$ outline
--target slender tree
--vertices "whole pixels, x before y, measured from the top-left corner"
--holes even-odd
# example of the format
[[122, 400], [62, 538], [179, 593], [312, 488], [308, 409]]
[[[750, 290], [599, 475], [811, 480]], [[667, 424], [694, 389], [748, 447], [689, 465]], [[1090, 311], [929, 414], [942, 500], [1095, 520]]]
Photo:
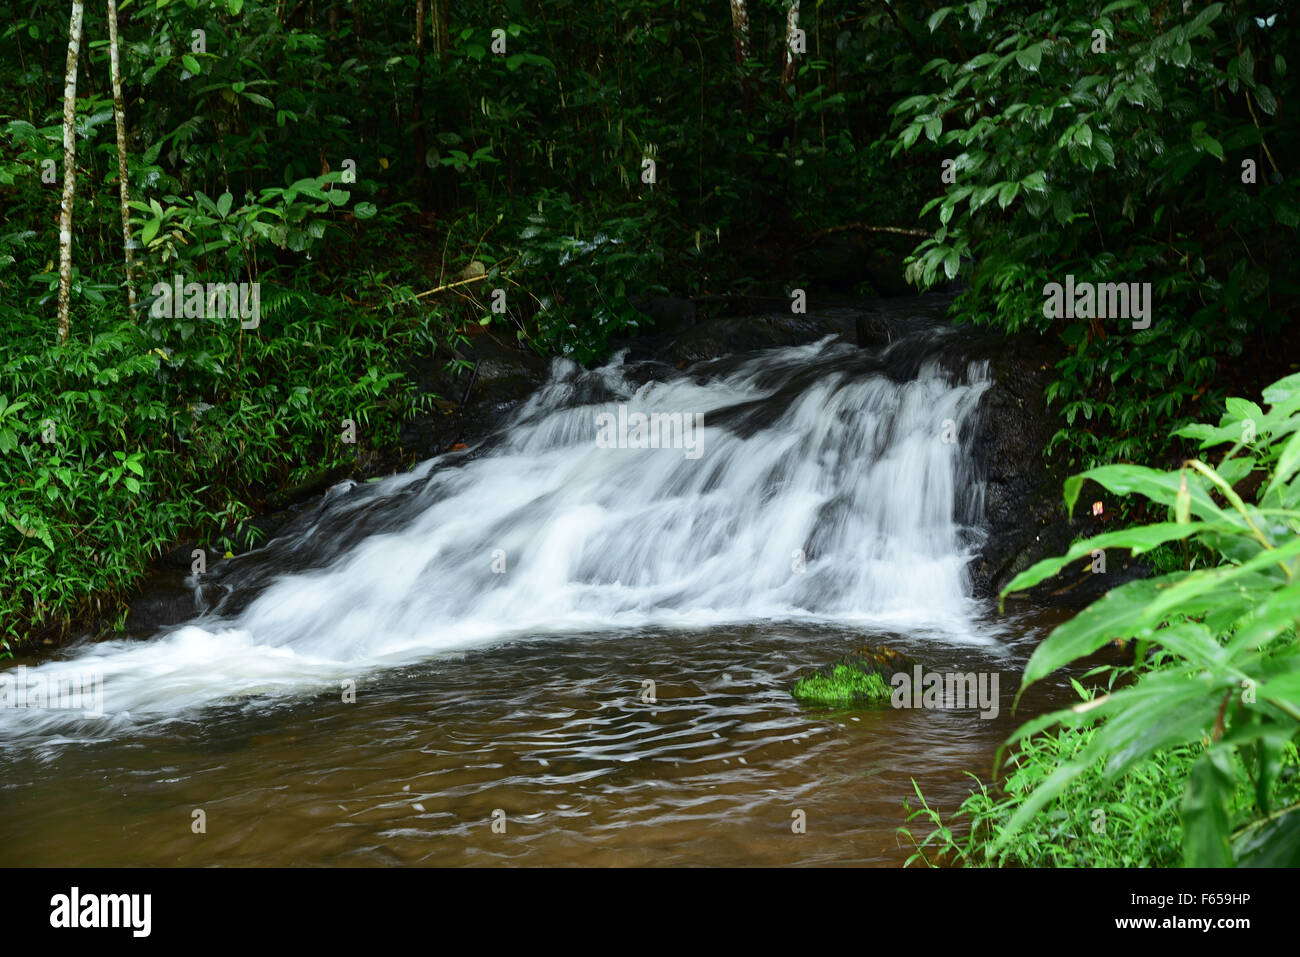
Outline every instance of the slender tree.
[[130, 225], [130, 187], [128, 175], [125, 109], [121, 85], [116, 0], [107, 0], [109, 36], [110, 70], [117, 142], [121, 211], [128, 304], [134, 316], [136, 301], [134, 281], [134, 253]]
[[[426, 157], [427, 150], [424, 121], [424, 60], [425, 38], [425, 0], [417, 0], [415, 16], [415, 48], [416, 62], [414, 84], [413, 118], [415, 127], [416, 181], [421, 187], [426, 181], [427, 162]], [[434, 12], [436, 22], [436, 8]]]
[[793, 46], [799, 25], [800, 9], [800, 0], [789, 0], [787, 10], [786, 32], [784, 50], [784, 58], [782, 72], [782, 90], [794, 79], [796, 72], [796, 64]]
[[431, 0], [432, 4], [431, 13], [434, 38], [434, 48], [440, 60], [445, 59], [449, 47], [448, 26], [448, 10], [450, 0]]
[[69, 32], [69, 40], [64, 95], [63, 137], [64, 155], [64, 180], [60, 211], [60, 228], [59, 239], [60, 257], [58, 299], [58, 334], [61, 342], [66, 342], [70, 334], [70, 300], [72, 265], [72, 216], [76, 184], [75, 119], [77, 76], [84, 11], [83, 0], [73, 0]]
[[750, 55], [749, 28], [749, 15], [746, 0], [730, 0], [732, 18], [734, 45], [734, 53], [737, 64], [742, 64]]

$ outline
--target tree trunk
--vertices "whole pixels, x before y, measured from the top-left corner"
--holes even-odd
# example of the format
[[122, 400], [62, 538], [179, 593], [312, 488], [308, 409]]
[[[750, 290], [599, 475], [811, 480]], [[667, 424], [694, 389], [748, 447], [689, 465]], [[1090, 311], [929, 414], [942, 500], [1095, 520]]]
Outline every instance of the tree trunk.
[[796, 74], [795, 57], [792, 46], [799, 25], [800, 5], [800, 0], [788, 0], [784, 58], [781, 81], [783, 93], [788, 84], [792, 82]]
[[434, 38], [434, 50], [440, 60], [445, 60], [449, 47], [448, 24], [448, 14], [449, 0], [431, 0], [432, 4], [431, 13]]
[[422, 191], [427, 179], [426, 144], [424, 121], [424, 59], [425, 37], [425, 0], [416, 0], [416, 66], [414, 84], [413, 118], [415, 126], [416, 180], [418, 186]]
[[746, 4], [747, 0], [730, 0], [730, 4], [732, 16], [735, 58], [737, 64], [742, 64], [750, 55], [749, 30], [749, 16]]
[[72, 267], [72, 213], [76, 187], [75, 118], [77, 74], [84, 9], [83, 0], [73, 0], [70, 24], [64, 96], [63, 134], [64, 156], [64, 181], [60, 212], [60, 232], [59, 236], [60, 256], [58, 299], [58, 333], [60, 342], [66, 342], [70, 334], [70, 298]]
[[110, 70], [117, 144], [121, 210], [128, 306], [133, 318], [136, 304], [136, 296], [134, 284], [134, 249], [130, 225], [130, 190], [127, 161], [127, 137], [124, 101], [121, 86], [116, 0], [107, 0], [109, 36]]

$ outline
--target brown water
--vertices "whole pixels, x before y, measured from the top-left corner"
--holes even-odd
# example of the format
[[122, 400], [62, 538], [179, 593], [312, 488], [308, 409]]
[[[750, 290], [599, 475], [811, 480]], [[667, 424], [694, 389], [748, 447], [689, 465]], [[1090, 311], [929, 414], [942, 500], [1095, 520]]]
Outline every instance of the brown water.
[[[915, 780], [945, 818], [970, 790], [969, 769], [988, 779], [995, 750], [1022, 719], [1072, 698], [1063, 680], [1043, 683], [1013, 716], [1010, 707], [1025, 659], [1054, 617], [1040, 613], [1013, 621], [996, 644], [952, 646], [939, 637], [875, 634], [838, 627], [771, 624], [696, 632], [578, 635], [511, 642], [436, 659], [362, 680], [354, 704], [331, 694], [293, 700], [256, 699], [208, 708], [103, 742], [0, 745], [0, 865], [151, 865], [900, 865], [913, 849], [898, 833]], [[885, 642], [924, 661], [932, 670], [999, 673], [1001, 713], [987, 721], [974, 710], [808, 709], [786, 692], [799, 669], [831, 659], [862, 643]], [[191, 830], [196, 808], [206, 814], [206, 834]], [[655, 681], [656, 702], [642, 701], [644, 679]], [[806, 833], [794, 833], [797, 811], [806, 817]]]

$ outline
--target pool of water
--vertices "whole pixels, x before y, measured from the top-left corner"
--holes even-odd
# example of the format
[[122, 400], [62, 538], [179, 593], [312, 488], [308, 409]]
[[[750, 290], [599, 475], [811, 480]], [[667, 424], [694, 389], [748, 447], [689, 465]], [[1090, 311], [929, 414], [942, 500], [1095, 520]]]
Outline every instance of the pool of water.
[[[900, 865], [913, 849], [899, 833], [915, 780], [933, 806], [951, 814], [971, 787], [968, 769], [989, 779], [996, 750], [1021, 719], [1072, 699], [1064, 678], [1042, 682], [1013, 715], [1011, 705], [1028, 652], [1060, 616], [1040, 612], [995, 620], [996, 638], [953, 645], [940, 634], [889, 634], [831, 625], [766, 623], [695, 631], [650, 630], [509, 640], [358, 677], [354, 702], [335, 692], [224, 701], [109, 735], [68, 733], [0, 742], [0, 865], [506, 865]], [[886, 643], [940, 670], [999, 675], [999, 714], [982, 719], [976, 709], [807, 708], [787, 693], [800, 669], [827, 661], [863, 643]]]

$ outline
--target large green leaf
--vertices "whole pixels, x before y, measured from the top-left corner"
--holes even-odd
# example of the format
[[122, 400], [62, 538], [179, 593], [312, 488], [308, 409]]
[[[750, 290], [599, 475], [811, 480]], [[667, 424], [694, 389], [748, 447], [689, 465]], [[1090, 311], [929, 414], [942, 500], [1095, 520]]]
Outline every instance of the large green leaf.
[[1002, 591], [1002, 596], [1031, 587], [1051, 576], [1070, 563], [1091, 555], [1093, 551], [1126, 546], [1134, 556], [1170, 541], [1180, 540], [1215, 526], [1200, 522], [1188, 524], [1164, 523], [1147, 526], [1138, 526], [1107, 533], [1074, 543], [1065, 555], [1044, 559], [1017, 575]]
[[1137, 637], [1145, 625], [1143, 612], [1163, 589], [1168, 589], [1180, 576], [1174, 575], [1131, 582], [1113, 590], [1055, 629], [1035, 650], [1026, 666], [1017, 700], [1028, 686], [1076, 659], [1093, 653], [1110, 641]]
[[1300, 867], [1300, 808], [1291, 808], [1272, 817], [1262, 820], [1238, 835], [1232, 844], [1237, 866], [1248, 867]]
[[1235, 786], [1232, 753], [1220, 747], [1209, 747], [1192, 767], [1182, 809], [1184, 863], [1190, 867], [1226, 867], [1233, 865], [1233, 855], [1229, 845], [1230, 822], [1228, 806]]
[[[1179, 472], [1164, 472], [1143, 466], [1129, 465], [1109, 465], [1089, 470], [1068, 478], [1064, 484], [1066, 505], [1071, 515], [1085, 480], [1093, 480], [1119, 495], [1140, 494], [1158, 503], [1174, 507], [1183, 481]], [[1244, 526], [1244, 522], [1240, 517], [1226, 512], [1218, 507], [1209, 496], [1200, 480], [1191, 477], [1187, 483], [1190, 496], [1191, 512], [1207, 522]]]

